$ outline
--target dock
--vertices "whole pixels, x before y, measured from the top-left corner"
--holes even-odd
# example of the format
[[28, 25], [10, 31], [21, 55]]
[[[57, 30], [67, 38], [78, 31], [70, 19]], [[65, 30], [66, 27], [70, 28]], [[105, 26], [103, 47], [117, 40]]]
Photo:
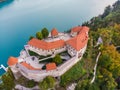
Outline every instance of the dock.
[[6, 71], [7, 73], [7, 69], [2, 63], [0, 66], [0, 69], [2, 69]]

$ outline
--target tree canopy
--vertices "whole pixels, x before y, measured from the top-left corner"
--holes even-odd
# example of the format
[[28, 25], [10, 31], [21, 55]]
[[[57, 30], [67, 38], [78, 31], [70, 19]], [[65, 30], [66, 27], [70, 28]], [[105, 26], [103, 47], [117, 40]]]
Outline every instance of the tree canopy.
[[8, 68], [8, 70], [6, 74], [2, 75], [3, 86], [5, 89], [6, 90], [11, 90], [15, 87], [14, 76], [10, 68]]
[[34, 36], [30, 36], [29, 39], [30, 40], [34, 38]]
[[49, 88], [53, 88], [55, 83], [55, 79], [53, 77], [49, 76], [48, 76], [41, 82], [39, 82], [39, 86], [41, 90], [48, 90]]
[[43, 28], [41, 31], [43, 38], [47, 38], [49, 34], [49, 32], [47, 28]]
[[36, 38], [40, 40], [43, 38], [42, 33], [41, 32], [37, 32], [36, 34]]
[[60, 55], [57, 54], [53, 59], [53, 63], [54, 62], [58, 65], [62, 63], [62, 59], [61, 59]]

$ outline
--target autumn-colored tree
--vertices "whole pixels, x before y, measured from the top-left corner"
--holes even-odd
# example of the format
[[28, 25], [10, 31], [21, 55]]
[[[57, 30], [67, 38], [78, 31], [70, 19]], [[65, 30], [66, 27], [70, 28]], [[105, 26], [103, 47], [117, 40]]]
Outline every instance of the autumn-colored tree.
[[119, 46], [120, 44], [120, 24], [115, 24], [113, 28], [112, 26], [112, 32], [113, 34], [112, 39], [112, 43], [117, 46]]
[[6, 74], [5, 73], [2, 77], [2, 79], [5, 90], [12, 90], [15, 86], [14, 80], [8, 75]]
[[103, 41], [104, 46], [105, 45], [109, 45], [111, 41], [112, 37], [112, 33], [110, 29], [109, 31], [107, 28], [101, 28], [103, 29], [98, 29], [98, 33], [99, 33]]
[[36, 38], [40, 39], [40, 41], [43, 37], [41, 32], [37, 32], [36, 34]]
[[11, 69], [12, 68], [8, 68], [7, 72], [10, 77], [14, 80], [15, 78], [13, 73]]
[[101, 69], [101, 75], [104, 77], [100, 79], [103, 81], [100, 83], [100, 86], [101, 90], [114, 90], [116, 88], [117, 84], [115, 81], [115, 79], [113, 77], [111, 72], [110, 72], [104, 68]]
[[108, 71], [109, 69], [112, 73], [114, 77], [116, 77], [120, 76], [120, 68], [119, 70], [120, 66], [120, 55], [116, 50], [115, 46], [113, 45], [109, 45], [111, 46], [105, 46], [103, 51], [102, 52], [103, 55], [107, 55], [105, 54], [109, 55], [111, 64], [110, 63], [109, 68]]

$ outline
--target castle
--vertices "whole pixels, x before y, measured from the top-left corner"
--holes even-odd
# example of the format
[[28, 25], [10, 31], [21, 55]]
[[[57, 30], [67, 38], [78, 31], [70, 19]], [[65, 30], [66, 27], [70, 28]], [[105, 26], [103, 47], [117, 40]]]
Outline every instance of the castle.
[[[54, 28], [55, 29], [52, 29], [49, 36], [45, 39], [39, 40], [35, 38], [31, 39], [27, 44], [26, 46], [25, 44], [25, 49], [20, 52], [20, 56], [16, 58], [14, 57], [10, 57], [8, 60], [8, 64], [16, 78], [16, 79], [20, 76], [18, 75], [22, 75], [31, 80], [39, 81], [43, 79], [47, 76], [59, 77], [63, 74], [68, 70], [81, 59], [86, 49], [88, 40], [89, 39], [88, 35], [89, 29], [87, 26], [75, 26], [77, 27], [73, 27], [70, 32], [66, 33], [64, 33], [58, 32], [58, 30]], [[67, 52], [66, 53], [65, 55], [60, 55], [62, 59], [66, 59], [65, 60], [62, 64], [57, 66], [56, 63], [50, 62], [40, 62], [47, 60], [47, 59], [55, 57], [56, 54], [59, 54], [63, 52]], [[37, 56], [32, 56], [30, 55], [30, 51], [34, 52], [35, 53], [39, 55]], [[44, 70], [43, 67], [46, 66], [46, 67]], [[45, 58], [40, 58], [43, 57]]]

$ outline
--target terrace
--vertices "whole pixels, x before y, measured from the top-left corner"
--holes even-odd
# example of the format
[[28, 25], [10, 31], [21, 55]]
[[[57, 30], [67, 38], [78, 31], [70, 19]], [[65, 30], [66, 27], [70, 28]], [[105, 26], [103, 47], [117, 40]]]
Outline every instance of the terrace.
[[53, 38], [54, 37], [48, 37], [47, 39], [43, 39], [47, 42], [50, 42], [59, 40], [63, 40], [66, 41], [70, 39], [71, 37], [71, 35], [67, 33], [59, 33], [59, 35], [58, 36]]

